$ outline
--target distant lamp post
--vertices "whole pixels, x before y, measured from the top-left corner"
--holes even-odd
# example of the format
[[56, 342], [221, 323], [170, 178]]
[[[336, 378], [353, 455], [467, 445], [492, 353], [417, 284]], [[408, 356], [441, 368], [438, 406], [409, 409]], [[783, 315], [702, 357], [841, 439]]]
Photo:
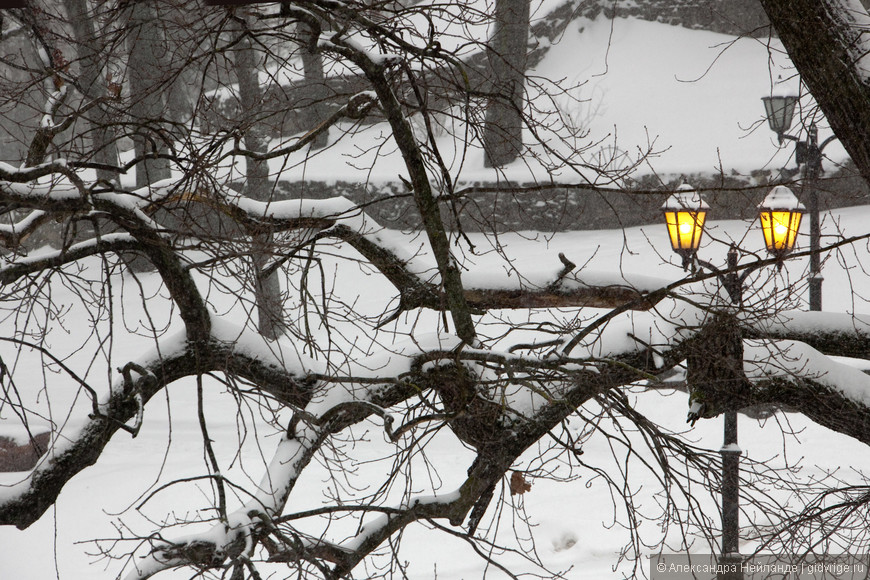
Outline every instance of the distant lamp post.
[[[722, 270], [696, 256], [702, 235], [708, 206], [691, 186], [684, 184], [662, 206], [673, 251], [682, 257], [684, 269], [698, 265], [711, 271], [726, 290], [732, 303], [737, 306], [742, 304], [744, 282], [750, 273], [763, 265], [759, 262], [745, 266], [742, 273], [738, 273], [738, 250], [733, 244], [728, 252], [726, 269]], [[720, 569], [716, 580], [743, 580], [744, 575], [740, 567], [742, 561], [739, 552], [739, 458], [742, 452], [738, 445], [737, 410], [726, 409], [724, 413], [724, 430], [723, 445], [720, 451], [722, 458], [722, 481], [721, 498], [722, 528]], [[759, 206], [759, 214], [766, 247], [770, 254], [780, 260], [793, 251], [804, 208], [790, 189], [781, 185], [773, 188]], [[690, 408], [688, 420], [694, 424], [701, 414], [701, 406], [696, 403]], [[741, 365], [743, 361], [734, 361]]]
[[707, 212], [710, 207], [690, 184], [684, 183], [666, 201], [662, 207], [668, 230], [669, 237], [673, 250], [682, 257], [684, 270], [688, 268], [692, 263], [700, 244]]
[[791, 126], [798, 95], [771, 96], [762, 97], [769, 126], [777, 135], [780, 145], [786, 140], [796, 141], [795, 158], [797, 163], [803, 170], [804, 186], [807, 192], [805, 198], [807, 202], [810, 219], [810, 243], [809, 310], [819, 312], [822, 308], [822, 284], [820, 246], [820, 228], [818, 198], [816, 183], [822, 171], [822, 153], [825, 147], [837, 137], [832, 135], [819, 144], [818, 139], [818, 129], [815, 123], [811, 123], [807, 131], [807, 137], [805, 141], [786, 133]]

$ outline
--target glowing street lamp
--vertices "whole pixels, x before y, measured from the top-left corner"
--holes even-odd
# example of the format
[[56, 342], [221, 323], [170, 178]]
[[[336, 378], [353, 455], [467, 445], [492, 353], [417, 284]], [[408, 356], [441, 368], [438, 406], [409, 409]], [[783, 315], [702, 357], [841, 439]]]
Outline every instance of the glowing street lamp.
[[[698, 260], [696, 256], [703, 234], [706, 218], [709, 206], [692, 186], [684, 183], [666, 201], [662, 207], [673, 251], [682, 257], [684, 270], [696, 261], [716, 274], [721, 274], [720, 270], [702, 260]], [[798, 231], [805, 208], [787, 186], [779, 185], [773, 188], [758, 207], [762, 230], [767, 251], [775, 258], [782, 259], [794, 249]], [[724, 285], [730, 289], [736, 281], [742, 285], [746, 275], [755, 268], [749, 267], [738, 280], [730, 280]], [[729, 263], [728, 267], [731, 271], [737, 265]]]
[[709, 206], [691, 185], [684, 183], [667, 199], [662, 208], [667, 226], [669, 238], [674, 251], [682, 257], [684, 270], [688, 268], [693, 261], [700, 244], [706, 216]]
[[822, 171], [822, 156], [824, 148], [837, 137], [832, 135], [819, 144], [818, 139], [818, 128], [814, 122], [810, 122], [805, 140], [785, 133], [791, 126], [796, 104], [800, 98], [796, 95], [772, 95], [762, 97], [766, 116], [770, 127], [777, 135], [780, 145], [786, 140], [795, 141], [795, 159], [803, 174], [804, 182], [804, 197], [807, 201], [810, 224], [809, 244], [811, 253], [808, 282], [809, 298], [809, 310], [820, 311], [822, 307], [822, 283], [820, 247], [820, 228], [818, 194], [816, 183]]
[[768, 252], [776, 258], [782, 258], [793, 250], [801, 220], [805, 208], [790, 189], [781, 185], [774, 187], [759, 206], [759, 214], [766, 247]]
[[[727, 255], [727, 268], [722, 270], [696, 257], [703, 231], [708, 206], [691, 186], [684, 184], [662, 206], [673, 251], [682, 257], [684, 270], [697, 264], [713, 272], [727, 292], [732, 303], [739, 307], [742, 303], [744, 282], [749, 274], [764, 264], [759, 262], [745, 266], [742, 273], [738, 273], [738, 250], [733, 244]], [[719, 450], [722, 457], [722, 484], [721, 499], [722, 521], [721, 556], [722, 571], [717, 574], [717, 580], [743, 580], [744, 575], [739, 566], [742, 561], [739, 554], [739, 459], [742, 452], [738, 445], [738, 433], [737, 410], [727, 408], [723, 413], [724, 425], [723, 447]], [[759, 206], [759, 215], [767, 251], [779, 261], [793, 250], [804, 208], [789, 188], [780, 185], [773, 188]], [[690, 407], [688, 421], [694, 424], [701, 414], [701, 407]], [[733, 361], [741, 366], [743, 361]]]

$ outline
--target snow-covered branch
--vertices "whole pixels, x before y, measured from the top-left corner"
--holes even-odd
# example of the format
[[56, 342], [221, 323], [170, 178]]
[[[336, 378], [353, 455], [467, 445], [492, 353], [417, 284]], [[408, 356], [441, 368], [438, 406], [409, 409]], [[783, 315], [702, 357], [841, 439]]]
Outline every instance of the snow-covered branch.
[[836, 361], [803, 343], [785, 340], [771, 341], [749, 341], [746, 346], [746, 365], [747, 377], [754, 383], [750, 399], [752, 404], [773, 404], [804, 414], [816, 423], [870, 445], [870, 376], [852, 366]]
[[[90, 256], [109, 253], [115, 254], [125, 251], [135, 251], [139, 249], [139, 243], [132, 235], [119, 233], [111, 234], [72, 245], [68, 248], [16, 259], [9, 265], [0, 267], [0, 284], [4, 285], [13, 283], [23, 277], [32, 274], [38, 274], [47, 270], [76, 262]], [[15, 235], [20, 235], [16, 230]], [[47, 215], [43, 213], [40, 217]]]
[[751, 322], [749, 332], [750, 336], [777, 338], [785, 338], [802, 342], [828, 355], [870, 360], [870, 316], [841, 313], [794, 311], [785, 311], [774, 317]]
[[32, 139], [24, 166], [35, 166], [43, 163], [50, 147], [55, 137], [70, 127], [75, 117], [71, 114], [58, 124], [55, 119], [68, 94], [66, 85], [63, 85], [49, 96], [44, 107], [43, 115]]
[[191, 352], [183, 349], [144, 366], [149, 372], [126, 385], [120, 382], [105, 400], [100, 402], [98, 411], [76, 434], [66, 434], [64, 439], [55, 441], [48, 454], [28, 476], [13, 486], [4, 488], [0, 492], [0, 524], [16, 526], [23, 529], [35, 522], [50, 507], [65, 484], [78, 473], [96, 462], [113, 434], [137, 414], [141, 406], [136, 394], [144, 404], [166, 384], [190, 373], [193, 362]]
[[145, 404], [160, 390], [183, 377], [210, 372], [223, 372], [254, 383], [283, 404], [300, 408], [306, 405], [312, 393], [312, 383], [299, 377], [302, 370], [298, 364], [289, 366], [287, 361], [270, 356], [256, 357], [246, 341], [230, 343], [217, 338], [195, 348], [182, 336], [167, 337], [153, 353], [145, 355], [128, 368], [137, 368], [137, 373], [127, 373], [118, 380], [105, 400], [100, 401], [88, 422], [76, 433], [64, 433], [66, 443], [57, 443], [43, 462], [21, 482], [10, 488], [4, 488], [0, 494], [0, 525], [13, 524], [23, 529], [36, 521], [51, 504], [66, 482], [82, 470], [96, 462], [106, 444], [119, 429], [126, 430], [127, 423], [140, 415]]

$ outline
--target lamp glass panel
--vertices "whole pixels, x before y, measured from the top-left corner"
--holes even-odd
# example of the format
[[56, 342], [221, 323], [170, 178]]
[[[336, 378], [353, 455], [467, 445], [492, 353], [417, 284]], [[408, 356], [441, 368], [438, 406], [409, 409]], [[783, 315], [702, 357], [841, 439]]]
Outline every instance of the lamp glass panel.
[[793, 96], [773, 96], [763, 98], [766, 115], [771, 129], [778, 134], [782, 134], [790, 128], [794, 113], [797, 97]]
[[666, 211], [665, 215], [668, 232], [672, 247], [675, 251], [684, 250], [694, 251], [698, 249], [702, 235], [704, 223], [706, 215], [706, 211]]
[[761, 223], [766, 246], [769, 252], [776, 254], [782, 254], [790, 252], [794, 247], [802, 216], [802, 212], [783, 210], [769, 210], [760, 212]]

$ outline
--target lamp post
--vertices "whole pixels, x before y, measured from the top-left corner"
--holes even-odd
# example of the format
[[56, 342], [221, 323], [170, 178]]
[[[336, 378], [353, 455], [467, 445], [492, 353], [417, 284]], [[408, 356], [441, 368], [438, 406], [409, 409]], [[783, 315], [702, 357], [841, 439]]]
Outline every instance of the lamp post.
[[[732, 304], [741, 307], [743, 300], [743, 285], [748, 275], [760, 266], [759, 262], [745, 267], [742, 273], [738, 271], [738, 250], [733, 244], [728, 251], [726, 269], [722, 270], [696, 257], [709, 207], [690, 185], [684, 183], [662, 206], [672, 247], [681, 258], [684, 270], [697, 265], [713, 272], [726, 291]], [[739, 544], [739, 458], [742, 453], [738, 445], [738, 426], [736, 410], [728, 409], [724, 413], [724, 430], [723, 445], [720, 451], [722, 458], [722, 481], [721, 498], [722, 530], [720, 564], [717, 580], [744, 580], [740, 567]], [[789, 188], [780, 185], [773, 188], [759, 206], [759, 216], [766, 248], [771, 255], [780, 260], [793, 250], [804, 208]], [[700, 417], [701, 407], [696, 403], [690, 408], [689, 421], [693, 423]]]
[[785, 140], [796, 141], [795, 159], [798, 165], [803, 167], [804, 184], [808, 191], [806, 197], [810, 219], [810, 246], [809, 307], [810, 311], [820, 311], [822, 304], [822, 282], [820, 252], [820, 226], [818, 200], [816, 182], [822, 171], [822, 153], [825, 147], [837, 137], [832, 135], [819, 144], [818, 139], [818, 129], [814, 121], [808, 128], [806, 141], [785, 133], [791, 126], [798, 97], [794, 95], [773, 95], [762, 98], [770, 129], [776, 133], [780, 144]]

